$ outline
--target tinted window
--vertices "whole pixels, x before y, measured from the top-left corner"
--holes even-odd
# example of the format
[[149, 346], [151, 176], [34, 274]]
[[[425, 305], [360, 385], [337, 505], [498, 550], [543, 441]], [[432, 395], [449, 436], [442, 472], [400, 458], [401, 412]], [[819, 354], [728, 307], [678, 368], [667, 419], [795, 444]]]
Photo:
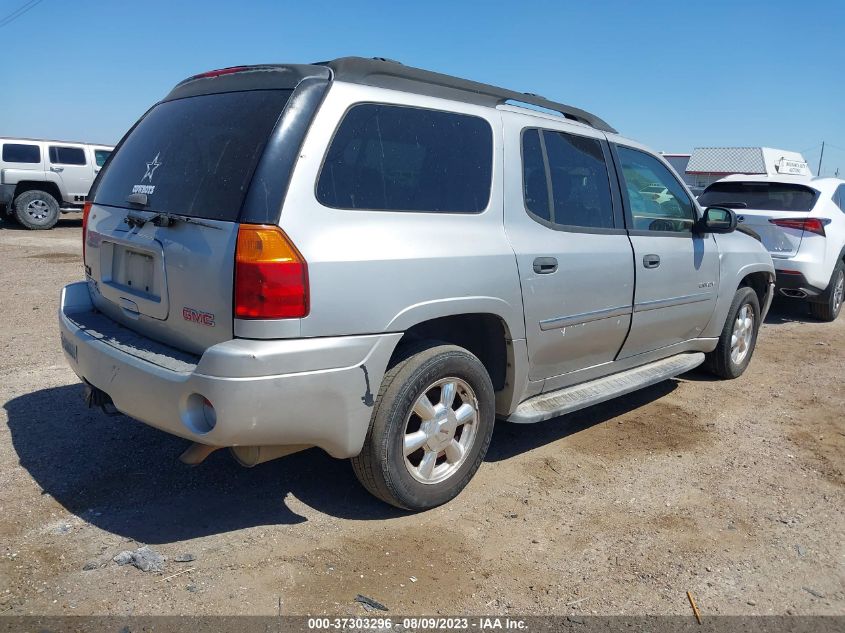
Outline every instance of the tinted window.
[[473, 116], [391, 105], [363, 104], [351, 108], [341, 123], [328, 151], [317, 185], [317, 198], [322, 204], [337, 208], [406, 211], [473, 213], [485, 210], [489, 200], [492, 168], [492, 130], [485, 120]]
[[553, 203], [553, 220], [556, 224], [592, 228], [614, 228], [609, 180], [600, 142], [594, 139], [556, 132], [544, 131], [543, 136], [545, 142], [551, 179]]
[[[613, 228], [614, 224], [609, 179], [601, 144], [598, 140], [551, 131], [526, 130], [523, 135], [523, 167], [525, 203], [529, 211], [539, 218], [562, 226], [592, 228]], [[543, 148], [546, 155], [546, 163], [543, 157]]]
[[41, 163], [40, 151], [40, 147], [36, 145], [20, 144], [4, 144], [2, 151], [2, 159], [4, 162], [25, 163]]
[[104, 170], [94, 199], [99, 204], [126, 206], [126, 198], [134, 192], [148, 194], [147, 210], [229, 221], [237, 220], [250, 181], [269, 137], [290, 95], [290, 90], [257, 90], [246, 92], [223, 93], [193, 97], [162, 103], [154, 107], [125, 139]]
[[86, 160], [83, 148], [56, 146], [49, 146], [49, 152], [50, 162], [54, 164], [77, 165], [86, 165]]
[[530, 129], [523, 132], [523, 177], [524, 197], [526, 208], [536, 216], [551, 223], [550, 199], [546, 173], [546, 167], [541, 147], [539, 129]]
[[638, 150], [619, 146], [618, 152], [631, 212], [634, 230], [667, 231], [672, 232], [691, 231], [695, 216], [693, 204], [681, 185], [665, 165], [656, 158]]
[[835, 194], [834, 200], [837, 205], [839, 209], [845, 212], [845, 185], [840, 185], [837, 190]]
[[111, 151], [107, 150], [94, 150], [95, 158], [96, 165], [102, 167], [111, 153]]
[[813, 189], [801, 185], [786, 183], [748, 182], [721, 182], [710, 185], [699, 198], [699, 202], [703, 207], [723, 205], [735, 208], [743, 208], [779, 211], [802, 212], [809, 212], [814, 206], [817, 194]]

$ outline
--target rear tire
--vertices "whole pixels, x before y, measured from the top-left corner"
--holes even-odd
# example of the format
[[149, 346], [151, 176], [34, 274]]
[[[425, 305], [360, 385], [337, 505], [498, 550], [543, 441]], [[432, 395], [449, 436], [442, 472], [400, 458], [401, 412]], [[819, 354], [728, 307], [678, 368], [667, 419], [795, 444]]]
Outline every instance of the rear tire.
[[438, 506], [454, 498], [467, 484], [480, 466], [490, 444], [495, 418], [494, 392], [490, 376], [478, 358], [461, 347], [429, 341], [406, 352], [387, 372], [382, 382], [362, 451], [351, 460], [355, 475], [369, 492], [387, 503], [406, 510], [421, 511]]
[[760, 324], [760, 309], [758, 297], [752, 288], [740, 287], [736, 292], [716, 348], [706, 356], [705, 366], [710, 372], [723, 379], [734, 379], [742, 375], [750, 362], [755, 348]]
[[817, 301], [810, 303], [810, 310], [813, 317], [822, 321], [829, 322], [834, 321], [838, 316], [841, 310], [845, 296], [845, 263], [840, 260], [835, 267], [831, 276], [831, 280], [825, 292], [819, 297]]
[[21, 225], [31, 230], [45, 230], [53, 228], [59, 219], [60, 211], [59, 204], [53, 196], [46, 192], [38, 190], [29, 190], [16, 197], [13, 203], [15, 217]]

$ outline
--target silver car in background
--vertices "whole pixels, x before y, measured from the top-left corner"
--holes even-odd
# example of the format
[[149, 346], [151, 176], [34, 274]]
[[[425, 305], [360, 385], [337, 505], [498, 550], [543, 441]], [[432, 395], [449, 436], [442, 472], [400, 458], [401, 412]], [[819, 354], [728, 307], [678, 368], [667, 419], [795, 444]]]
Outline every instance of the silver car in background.
[[[96, 182], [84, 215], [85, 280], [62, 291], [59, 319], [65, 356], [87, 386], [87, 399], [194, 442], [182, 459], [195, 464], [215, 448], [228, 447], [247, 466], [315, 445], [337, 458], [351, 458], [356, 475], [370, 492], [396, 506], [419, 511], [449, 501], [468, 483], [485, 456], [496, 418], [521, 423], [545, 421], [705, 365], [718, 376], [734, 379], [746, 369], [773, 293], [773, 261], [757, 240], [736, 231], [733, 211], [721, 208], [701, 209], [665, 161], [590, 113], [545, 99], [380, 60], [345, 58], [321, 64], [236, 67], [197, 75], [179, 84], [128, 132]], [[667, 190], [659, 202], [641, 191], [657, 182]]]

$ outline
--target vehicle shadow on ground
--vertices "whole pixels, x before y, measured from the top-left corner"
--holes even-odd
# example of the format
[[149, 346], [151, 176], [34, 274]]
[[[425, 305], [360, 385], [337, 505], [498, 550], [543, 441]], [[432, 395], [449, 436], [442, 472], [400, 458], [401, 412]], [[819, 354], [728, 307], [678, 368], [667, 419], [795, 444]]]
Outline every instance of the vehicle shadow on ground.
[[775, 298], [765, 321], [765, 325], [782, 325], [788, 323], [796, 323], [807, 322], [818, 323], [821, 322], [811, 316], [807, 302], [780, 298]]
[[305, 504], [327, 514], [350, 519], [385, 519], [403, 514], [369, 495], [356, 481], [348, 461], [334, 459], [316, 448], [249, 469], [238, 466], [225, 449], [212, 454], [203, 464], [191, 468], [176, 460], [189, 443], [121, 415], [111, 416], [84, 407], [82, 385], [72, 385], [41, 390], [12, 399], [5, 404], [13, 446], [22, 465], [42, 489], [72, 513], [101, 529], [146, 543], [160, 544], [261, 525], [296, 524], [307, 520], [285, 504], [289, 493]]
[[[21, 463], [41, 488], [72, 513], [103, 530], [150, 544], [162, 544], [262, 525], [296, 524], [308, 520], [290, 508], [285, 500], [289, 493], [302, 503], [328, 515], [357, 520], [378, 520], [405, 515], [371, 496], [358, 483], [347, 460], [335, 460], [317, 448], [247, 469], [237, 465], [224, 449], [211, 455], [203, 464], [189, 468], [176, 460], [189, 443], [120, 415], [111, 417], [84, 407], [81, 384], [44, 389], [5, 402], [12, 442]], [[563, 438], [660, 398], [676, 388], [675, 381], [667, 382], [589, 409], [534, 425], [498, 424], [486, 460], [495, 463]]]
[[[60, 217], [57, 223], [53, 228], [77, 228], [81, 229], [82, 225], [81, 213], [72, 213]], [[4, 211], [0, 210], [0, 230], [5, 230], [37, 233], [40, 231], [32, 231], [24, 227], [16, 221], [6, 215]]]
[[495, 428], [493, 437], [485, 461], [492, 462], [502, 461], [570, 436], [591, 427], [604, 423], [628, 412], [651, 403], [667, 395], [675, 390], [678, 384], [676, 380], [667, 380], [655, 385], [573, 413], [558, 417], [539, 423], [529, 425], [498, 422]]

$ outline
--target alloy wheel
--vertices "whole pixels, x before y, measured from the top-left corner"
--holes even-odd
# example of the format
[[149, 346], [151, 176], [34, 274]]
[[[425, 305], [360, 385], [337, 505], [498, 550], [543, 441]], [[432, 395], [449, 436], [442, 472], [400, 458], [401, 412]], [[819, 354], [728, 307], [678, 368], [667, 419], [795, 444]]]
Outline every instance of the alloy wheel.
[[419, 482], [426, 484], [440, 483], [455, 474], [464, 463], [476, 438], [479, 421], [478, 403], [475, 393], [465, 381], [454, 377], [449, 377], [437, 381], [425, 389], [416, 401], [406, 421], [403, 443], [404, 463], [410, 475]]

